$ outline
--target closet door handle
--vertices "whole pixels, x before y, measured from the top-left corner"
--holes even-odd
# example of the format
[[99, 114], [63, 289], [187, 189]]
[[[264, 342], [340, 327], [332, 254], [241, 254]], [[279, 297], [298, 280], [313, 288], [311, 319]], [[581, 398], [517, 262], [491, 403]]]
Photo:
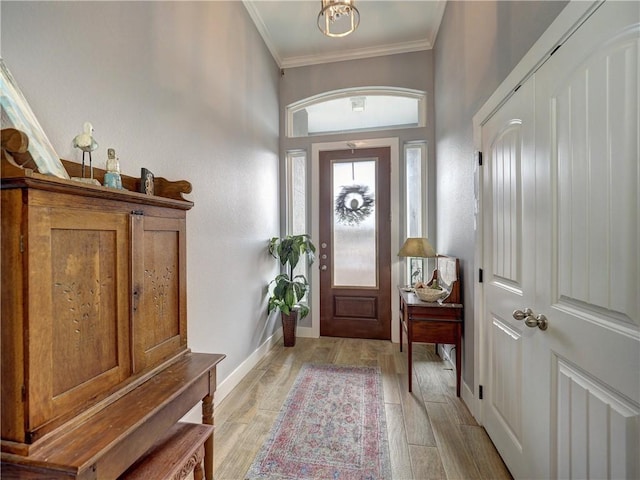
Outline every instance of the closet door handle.
[[542, 314], [535, 314], [530, 308], [526, 308], [523, 310], [515, 310], [512, 315], [514, 319], [519, 320], [519, 321], [524, 320], [525, 325], [531, 328], [537, 327], [541, 330], [545, 331], [548, 327], [548, 321], [546, 317]]
[[512, 315], [514, 319], [521, 321], [522, 320], [523, 320], [534, 313], [533, 312], [530, 308], [526, 308], [523, 310], [515, 310]]
[[533, 328], [537, 327], [541, 330], [545, 331], [548, 327], [548, 320], [543, 314], [539, 314], [535, 316], [531, 315], [525, 319], [525, 323], [528, 327]]

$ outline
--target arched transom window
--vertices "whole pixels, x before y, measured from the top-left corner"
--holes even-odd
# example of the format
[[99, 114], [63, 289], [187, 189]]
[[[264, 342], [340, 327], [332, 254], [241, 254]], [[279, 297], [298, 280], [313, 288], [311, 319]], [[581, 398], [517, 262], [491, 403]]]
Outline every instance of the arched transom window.
[[298, 137], [398, 128], [424, 127], [426, 123], [426, 92], [417, 90], [388, 87], [366, 87], [327, 92], [290, 104], [287, 108], [286, 127], [287, 137]]

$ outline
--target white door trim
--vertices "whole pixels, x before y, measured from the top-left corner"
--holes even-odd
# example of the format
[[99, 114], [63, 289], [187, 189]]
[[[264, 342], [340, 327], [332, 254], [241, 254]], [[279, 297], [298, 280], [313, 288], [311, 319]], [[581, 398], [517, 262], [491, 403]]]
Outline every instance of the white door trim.
[[[394, 295], [394, 286], [399, 284], [400, 272], [400, 264], [396, 253], [399, 249], [400, 188], [399, 173], [399, 138], [394, 136], [389, 138], [371, 139], [352, 141], [347, 140], [312, 144], [311, 163], [311, 239], [318, 239], [319, 233], [319, 152], [329, 150], [340, 150], [352, 148], [349, 144], [357, 144], [356, 148], [390, 147], [391, 174], [390, 178], [391, 212], [391, 283], [392, 287], [391, 298], [391, 325], [392, 341], [396, 343], [399, 341], [398, 316], [394, 314], [399, 308], [398, 295]], [[315, 263], [311, 268], [311, 327], [297, 327], [297, 336], [302, 337], [318, 338], [320, 334], [320, 283], [319, 270]]]
[[[549, 57], [552, 52], [560, 45], [602, 4], [602, 0], [590, 1], [572, 0], [562, 11], [475, 115], [473, 121], [474, 150], [482, 151], [482, 127], [495, 111], [510, 97], [514, 90], [535, 72]], [[484, 293], [483, 284], [478, 282], [478, 275], [474, 275], [474, 309], [476, 316], [474, 327], [477, 333], [474, 337], [474, 383], [476, 390], [472, 396], [464, 395], [463, 399], [478, 422], [483, 423], [481, 403], [479, 399], [478, 389], [486, 377], [486, 353], [484, 349], [486, 332], [484, 328]], [[482, 200], [483, 170], [478, 168], [475, 179], [476, 211], [475, 265], [479, 268], [483, 268], [483, 230], [483, 204]]]

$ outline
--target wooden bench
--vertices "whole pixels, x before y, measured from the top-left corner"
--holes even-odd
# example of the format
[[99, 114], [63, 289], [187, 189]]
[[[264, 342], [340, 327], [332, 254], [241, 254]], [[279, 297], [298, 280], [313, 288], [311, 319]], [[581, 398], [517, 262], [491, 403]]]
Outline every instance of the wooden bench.
[[205, 450], [204, 444], [211, 436], [213, 432], [213, 425], [197, 424], [178, 422], [161, 438], [157, 441], [149, 451], [126, 471], [119, 479], [124, 480], [184, 480], [193, 472], [193, 480], [202, 480], [204, 476], [202, 464]]

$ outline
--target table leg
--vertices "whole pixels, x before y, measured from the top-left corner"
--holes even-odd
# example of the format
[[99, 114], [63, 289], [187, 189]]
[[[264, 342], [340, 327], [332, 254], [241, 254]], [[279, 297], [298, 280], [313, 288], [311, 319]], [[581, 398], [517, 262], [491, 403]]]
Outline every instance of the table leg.
[[400, 352], [404, 351], [403, 350], [403, 320], [401, 317], [400, 322], [400, 330], [399, 332]]
[[460, 331], [457, 336], [456, 347], [456, 393], [457, 397], [460, 397], [461, 369], [462, 371], [461, 358], [461, 340], [460, 342], [461, 335]]
[[[204, 463], [205, 477], [206, 480], [213, 480], [213, 432], [205, 443]], [[202, 423], [204, 424], [213, 425], [213, 397], [210, 395], [206, 395], [202, 401]]]
[[408, 366], [408, 391], [412, 393], [412, 326], [411, 319], [408, 319], [407, 332], [407, 340], [408, 346], [407, 344]]

